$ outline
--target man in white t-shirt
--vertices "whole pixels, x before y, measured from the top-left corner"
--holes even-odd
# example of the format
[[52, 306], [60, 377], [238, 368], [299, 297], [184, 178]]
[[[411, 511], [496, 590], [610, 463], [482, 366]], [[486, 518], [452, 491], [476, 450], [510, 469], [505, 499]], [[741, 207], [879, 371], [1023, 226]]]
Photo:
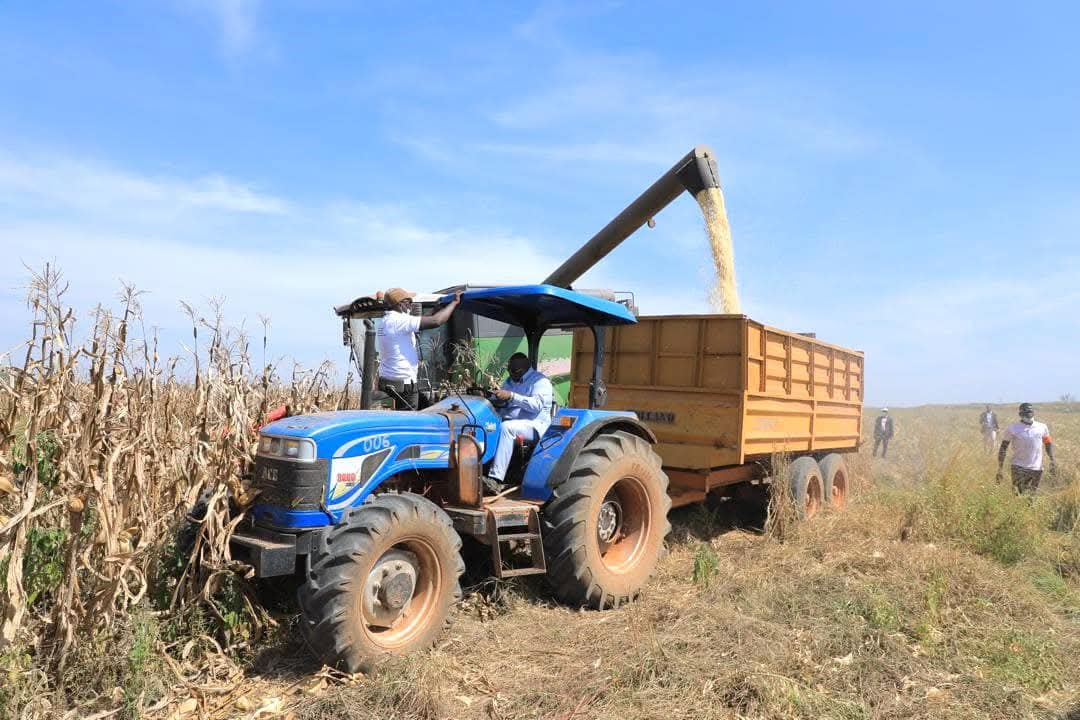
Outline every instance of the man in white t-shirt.
[[1052, 439], [1047, 425], [1034, 420], [1034, 407], [1029, 403], [1022, 403], [1019, 407], [1020, 422], [1014, 422], [1005, 429], [998, 455], [999, 465], [996, 479], [1001, 480], [1003, 476], [1002, 469], [1010, 444], [1013, 445], [1011, 468], [1011, 476], [1014, 488], [1018, 494], [1036, 491], [1042, 477], [1044, 449], [1050, 460], [1050, 469], [1053, 473], [1056, 468], [1053, 452]]
[[452, 301], [434, 313], [427, 316], [411, 314], [413, 293], [400, 288], [391, 288], [382, 296], [389, 310], [383, 317], [377, 332], [379, 359], [379, 372], [378, 389], [390, 396], [394, 401], [396, 410], [417, 410], [419, 405], [419, 389], [417, 382], [419, 362], [416, 335], [420, 330], [438, 327], [447, 322], [459, 303], [462, 294], [459, 290]]

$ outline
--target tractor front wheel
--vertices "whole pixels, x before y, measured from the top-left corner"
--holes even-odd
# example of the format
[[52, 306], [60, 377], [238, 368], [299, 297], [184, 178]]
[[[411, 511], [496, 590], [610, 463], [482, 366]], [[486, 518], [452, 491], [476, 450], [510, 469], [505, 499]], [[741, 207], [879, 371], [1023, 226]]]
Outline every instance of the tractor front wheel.
[[664, 539], [671, 529], [667, 517], [671, 502], [667, 493], [668, 479], [661, 467], [661, 460], [644, 439], [621, 430], [593, 438], [576, 459], [566, 480], [554, 488], [552, 499], [544, 510], [544, 542], [548, 565], [548, 578], [558, 598], [567, 604], [597, 608], [616, 607], [635, 598], [649, 579], [663, 550]]
[[302, 626], [310, 648], [324, 663], [353, 672], [369, 669], [386, 656], [403, 654], [432, 645], [445, 625], [452, 605], [461, 597], [459, 578], [465, 569], [460, 555], [461, 541], [445, 512], [422, 496], [404, 493], [379, 495], [344, 515], [340, 523], [325, 534], [312, 552], [308, 577], [297, 593], [302, 615]]

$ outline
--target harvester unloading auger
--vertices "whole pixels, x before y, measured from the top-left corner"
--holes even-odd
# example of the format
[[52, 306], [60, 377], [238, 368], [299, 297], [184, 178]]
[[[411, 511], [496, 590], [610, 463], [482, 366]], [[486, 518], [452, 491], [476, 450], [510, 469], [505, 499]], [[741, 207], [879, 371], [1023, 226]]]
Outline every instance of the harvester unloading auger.
[[685, 191], [691, 194], [702, 209], [716, 271], [716, 284], [710, 294], [714, 311], [738, 314], [740, 310], [735, 278], [733, 248], [714, 153], [708, 146], [698, 144], [545, 279], [543, 283], [568, 288], [623, 241], [652, 219]]

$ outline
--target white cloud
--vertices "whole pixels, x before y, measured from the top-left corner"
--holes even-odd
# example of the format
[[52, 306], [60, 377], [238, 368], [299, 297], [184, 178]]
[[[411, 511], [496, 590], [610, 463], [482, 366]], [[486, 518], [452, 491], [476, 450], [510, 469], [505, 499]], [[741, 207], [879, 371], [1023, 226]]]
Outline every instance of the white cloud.
[[[227, 320], [254, 329], [259, 315], [270, 316], [273, 326], [272, 350], [312, 364], [328, 357], [339, 359], [340, 328], [332, 313], [332, 306], [395, 284], [426, 292], [461, 282], [483, 283], [536, 282], [559, 262], [525, 237], [481, 228], [430, 225], [416, 218], [412, 209], [353, 202], [310, 206], [256, 193], [246, 184], [211, 174], [209, 180], [153, 177], [51, 157], [43, 161], [0, 162], [0, 250], [10, 261], [0, 267], [0, 351], [16, 345], [24, 334], [23, 288], [29, 279], [25, 268], [55, 262], [70, 283], [69, 302], [83, 312], [100, 302], [111, 304], [124, 280], [147, 292], [141, 299], [147, 324], [162, 328], [166, 354], [177, 351], [188, 329], [178, 301], [198, 303], [208, 298], [225, 298]], [[228, 219], [228, 235], [211, 219]], [[129, 214], [138, 206], [139, 220], [133, 223]]]
[[188, 4], [197, 10], [207, 13], [216, 22], [223, 48], [227, 55], [234, 56], [241, 55], [249, 51], [254, 47], [257, 37], [257, 23], [261, 0], [187, 0]]
[[290, 205], [280, 198], [259, 192], [250, 186], [218, 174], [192, 179], [144, 176], [120, 171], [106, 165], [52, 155], [29, 159], [0, 151], [0, 198], [18, 199], [22, 202], [41, 202], [54, 204], [71, 210], [115, 212], [122, 207], [124, 213], [143, 214], [177, 213], [209, 211], [275, 215], [287, 213]]

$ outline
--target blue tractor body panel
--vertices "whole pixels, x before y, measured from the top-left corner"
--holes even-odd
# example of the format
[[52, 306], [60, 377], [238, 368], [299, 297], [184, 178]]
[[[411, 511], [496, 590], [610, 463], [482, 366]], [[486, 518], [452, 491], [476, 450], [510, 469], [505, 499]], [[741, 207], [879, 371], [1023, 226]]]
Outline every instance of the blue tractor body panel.
[[551, 426], [536, 446], [526, 467], [520, 490], [521, 498], [545, 502], [550, 499], [552, 493], [550, 479], [553, 472], [567, 450], [578, 436], [583, 433], [591, 436], [595, 432], [598, 422], [612, 418], [626, 418], [632, 422], [636, 419], [633, 413], [618, 411], [606, 411], [583, 409], [560, 408]]
[[448, 399], [419, 412], [361, 410], [330, 412], [286, 418], [264, 426], [260, 431], [264, 436], [313, 440], [316, 448], [316, 461], [325, 461], [327, 470], [322, 510], [298, 510], [257, 502], [251, 510], [256, 522], [280, 529], [304, 529], [336, 524], [345, 509], [359, 504], [386, 479], [402, 472], [426, 469], [444, 469], [448, 468], [451, 436], [450, 423], [454, 424], [454, 436], [458, 435], [464, 426], [471, 426], [483, 452], [482, 462], [489, 462], [494, 454], [498, 437], [499, 417], [489, 402], [479, 397], [461, 396]]

